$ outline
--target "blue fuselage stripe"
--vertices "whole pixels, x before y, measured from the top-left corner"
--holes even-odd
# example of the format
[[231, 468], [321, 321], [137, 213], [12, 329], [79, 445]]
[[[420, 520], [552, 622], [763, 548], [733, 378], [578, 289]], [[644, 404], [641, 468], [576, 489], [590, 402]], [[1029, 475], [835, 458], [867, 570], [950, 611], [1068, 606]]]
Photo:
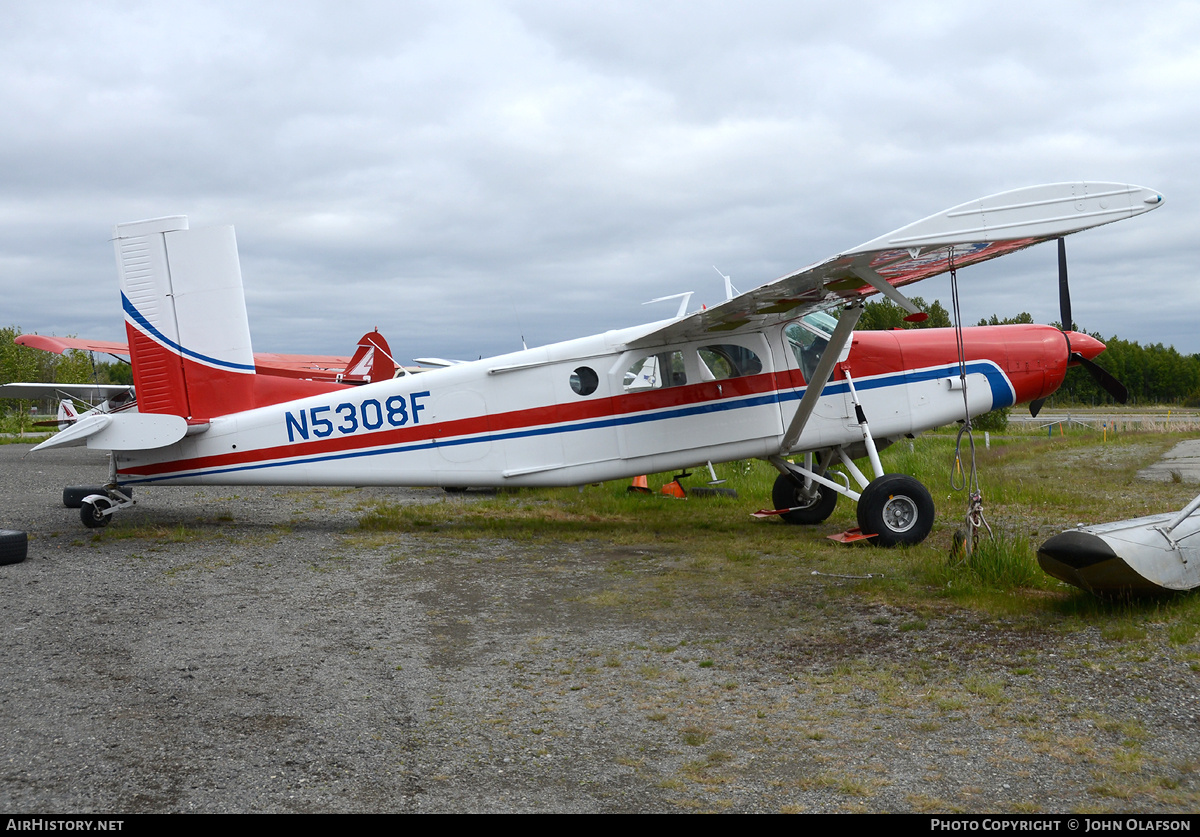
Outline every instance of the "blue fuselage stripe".
[[254, 372], [256, 367], [252, 364], [248, 365], [235, 363], [206, 356], [185, 347], [166, 337], [138, 311], [122, 291], [122, 305], [125, 312], [135, 323], [151, 337], [158, 342], [174, 351], [208, 364], [240, 372]]

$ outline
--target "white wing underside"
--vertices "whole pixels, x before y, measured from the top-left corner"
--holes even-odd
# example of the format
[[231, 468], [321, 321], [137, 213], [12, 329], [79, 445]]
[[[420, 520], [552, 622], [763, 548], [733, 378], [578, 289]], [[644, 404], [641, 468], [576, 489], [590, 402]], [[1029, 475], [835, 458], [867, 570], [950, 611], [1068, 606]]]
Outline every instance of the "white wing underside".
[[1163, 203], [1162, 195], [1153, 190], [1127, 184], [1084, 182], [1040, 185], [997, 194], [968, 202], [911, 224], [708, 309], [687, 315], [629, 343], [628, 348], [642, 348], [700, 339], [714, 333], [759, 329], [880, 292], [873, 285], [885, 282], [895, 288], [951, 270], [951, 256], [955, 268], [972, 265], [1055, 238], [1148, 212]]
[[127, 392], [132, 388], [126, 385], [44, 383], [11, 383], [0, 385], [0, 398], [11, 399], [33, 400], [43, 398], [59, 398], [72, 397], [91, 402], [102, 401], [115, 395]]

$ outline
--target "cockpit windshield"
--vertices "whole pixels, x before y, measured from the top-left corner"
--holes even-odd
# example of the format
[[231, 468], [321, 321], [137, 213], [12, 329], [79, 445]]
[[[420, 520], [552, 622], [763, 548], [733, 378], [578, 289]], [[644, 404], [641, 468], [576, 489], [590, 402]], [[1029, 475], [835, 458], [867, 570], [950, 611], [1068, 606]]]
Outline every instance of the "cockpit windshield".
[[810, 381], [816, 369], [817, 364], [837, 325], [837, 319], [828, 313], [821, 311], [815, 311], [784, 327], [784, 335], [796, 358], [797, 363], [803, 374], [806, 381]]

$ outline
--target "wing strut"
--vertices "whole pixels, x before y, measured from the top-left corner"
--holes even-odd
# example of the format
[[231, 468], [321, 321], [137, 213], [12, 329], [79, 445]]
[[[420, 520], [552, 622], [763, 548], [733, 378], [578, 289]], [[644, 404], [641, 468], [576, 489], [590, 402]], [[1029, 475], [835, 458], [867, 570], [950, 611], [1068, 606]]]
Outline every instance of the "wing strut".
[[864, 310], [862, 302], [856, 302], [844, 309], [836, 327], [817, 365], [794, 415], [782, 438], [780, 445], [780, 454], [787, 455], [796, 444], [832, 373], [834, 367], [851, 338], [852, 332]]
[[923, 314], [919, 308], [875, 270], [864, 264], [851, 268], [851, 273], [878, 291], [911, 315]]

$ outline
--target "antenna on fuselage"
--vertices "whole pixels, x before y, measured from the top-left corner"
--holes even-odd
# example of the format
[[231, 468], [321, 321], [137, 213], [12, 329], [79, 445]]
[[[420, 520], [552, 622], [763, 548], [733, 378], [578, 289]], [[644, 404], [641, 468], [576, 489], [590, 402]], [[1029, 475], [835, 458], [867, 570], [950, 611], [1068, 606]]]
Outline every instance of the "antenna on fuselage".
[[714, 264], [714, 270], [724, 279], [726, 298], [727, 301], [732, 299], [736, 296], [742, 293], [732, 285], [731, 276], [723, 274]]
[[514, 302], [510, 300], [514, 313], [514, 316], [518, 325], [523, 351], [528, 349], [523, 332], [523, 324], [519, 312]]

